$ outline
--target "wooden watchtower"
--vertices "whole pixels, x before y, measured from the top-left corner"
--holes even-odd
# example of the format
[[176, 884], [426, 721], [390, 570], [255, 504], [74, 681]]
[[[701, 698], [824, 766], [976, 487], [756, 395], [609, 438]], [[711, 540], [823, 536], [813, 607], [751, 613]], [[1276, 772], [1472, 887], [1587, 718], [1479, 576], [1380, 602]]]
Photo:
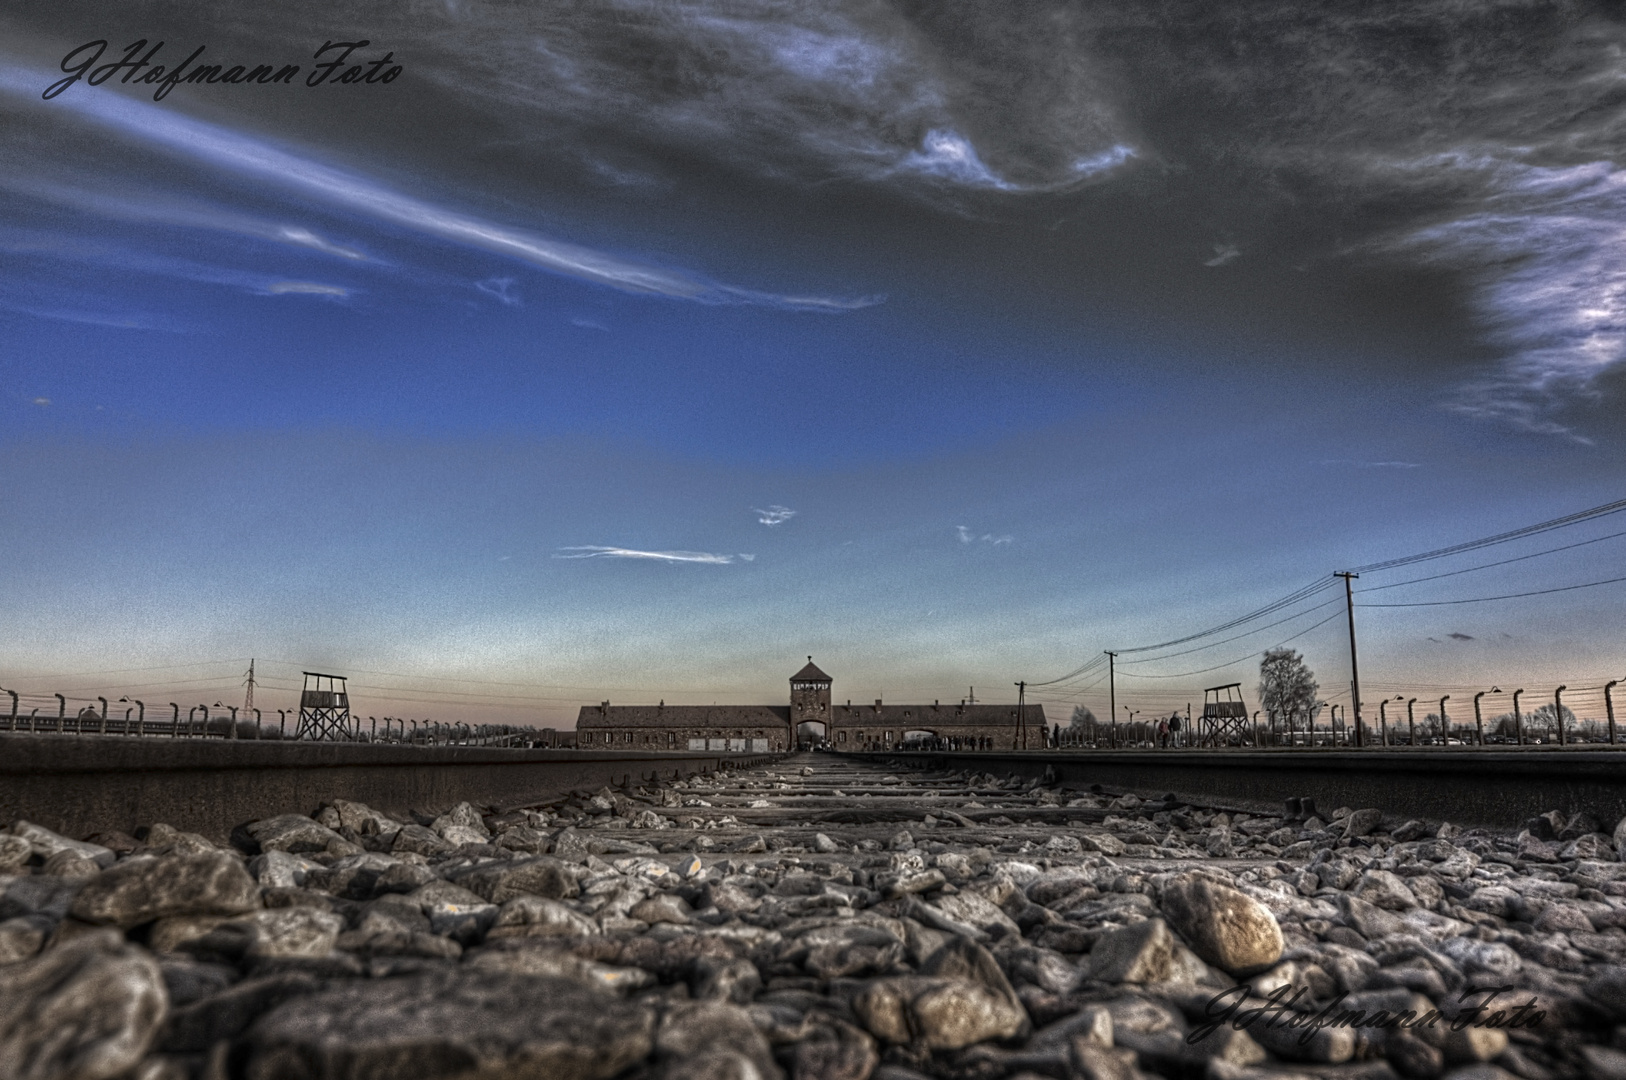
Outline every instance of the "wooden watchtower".
[[1249, 741], [1247, 705], [1242, 695], [1240, 682], [1206, 689], [1203, 710], [1199, 718], [1200, 724], [1199, 735], [1202, 745], [1217, 746], [1230, 744], [1234, 735], [1237, 744], [1241, 745]]
[[301, 697], [299, 719], [296, 738], [331, 741], [346, 741], [354, 738], [345, 677], [304, 671], [304, 685]]

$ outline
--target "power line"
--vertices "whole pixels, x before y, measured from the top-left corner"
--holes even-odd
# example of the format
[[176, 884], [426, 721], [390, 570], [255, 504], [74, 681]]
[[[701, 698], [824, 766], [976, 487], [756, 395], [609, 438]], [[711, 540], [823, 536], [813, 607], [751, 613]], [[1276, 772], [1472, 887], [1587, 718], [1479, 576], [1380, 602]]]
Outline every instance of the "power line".
[[1361, 604], [1356, 606], [1366, 608], [1384, 608], [1457, 605], [1535, 596], [1577, 590], [1626, 581], [1626, 576], [1587, 583], [1504, 595], [1466, 599], [1424, 602]]
[[1388, 589], [1464, 574], [1526, 560], [1544, 555], [1571, 549], [1626, 535], [1626, 530], [1525, 555], [1448, 572], [1357, 590], [1358, 593]]
[[1565, 527], [1626, 510], [1626, 498], [1530, 526], [1430, 551], [1353, 568], [1354, 573], [1363, 574], [1431, 560], [1499, 544]]
[[[1223, 669], [1248, 660], [1270, 650], [1266, 649], [1254, 652], [1230, 662], [1199, 670], [1177, 674], [1163, 675], [1146, 675], [1135, 673], [1123, 673], [1130, 677], [1144, 679], [1158, 679], [1181, 678]], [[1302, 630], [1270, 648], [1279, 648], [1315, 629], [1339, 617], [1340, 613], [1336, 612], [1330, 616]]]
[[1192, 649], [1155, 657], [1148, 657], [1137, 660], [1122, 662], [1126, 664], [1153, 663], [1209, 649], [1259, 633], [1339, 602], [1339, 598], [1335, 597], [1280, 620], [1238, 635]]

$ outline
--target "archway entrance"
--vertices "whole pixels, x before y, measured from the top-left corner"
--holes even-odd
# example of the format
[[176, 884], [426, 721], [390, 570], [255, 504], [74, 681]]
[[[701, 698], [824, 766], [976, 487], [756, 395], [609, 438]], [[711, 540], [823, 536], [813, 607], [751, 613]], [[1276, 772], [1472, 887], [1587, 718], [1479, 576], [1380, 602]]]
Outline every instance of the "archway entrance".
[[821, 721], [807, 720], [796, 725], [796, 746], [798, 750], [808, 751], [828, 745], [828, 732], [827, 725]]

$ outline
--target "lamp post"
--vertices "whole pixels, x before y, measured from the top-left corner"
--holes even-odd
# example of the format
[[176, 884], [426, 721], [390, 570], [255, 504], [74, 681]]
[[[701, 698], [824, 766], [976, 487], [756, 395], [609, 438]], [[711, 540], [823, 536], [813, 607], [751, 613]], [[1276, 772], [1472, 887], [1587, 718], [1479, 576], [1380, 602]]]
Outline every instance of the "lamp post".
[[1480, 700], [1486, 693], [1502, 693], [1496, 686], [1487, 691], [1481, 691], [1475, 694], [1473, 700], [1475, 717], [1477, 745], [1484, 746], [1483, 727]]
[[1566, 689], [1566, 685], [1560, 685], [1555, 690], [1555, 720], [1557, 725], [1559, 745], [1563, 746], [1567, 745], [1566, 730], [1563, 717], [1563, 708], [1561, 700], [1562, 692]]
[[1519, 697], [1525, 691], [1521, 688], [1513, 692], [1513, 707], [1516, 742], [1520, 746], [1524, 745], [1524, 736], [1522, 720], [1522, 714], [1520, 710]]
[[282, 709], [278, 709], [279, 719], [279, 738], [286, 738], [286, 710]]
[[172, 719], [172, 738], [178, 738], [180, 733], [179, 724], [179, 704], [171, 702], [173, 712]]
[[[97, 700], [101, 703], [101, 707], [99, 719], [99, 733], [105, 735], [106, 732], [108, 701], [105, 697], [98, 696]], [[82, 734], [82, 720], [80, 726]]]
[[201, 732], [201, 737], [208, 738], [208, 725], [210, 717], [209, 706], [200, 704], [197, 708], [202, 711]]
[[236, 725], [238, 706], [225, 706], [220, 702], [216, 701], [215, 708], [227, 708], [230, 712], [230, 718], [228, 731], [225, 737], [231, 739], [237, 739], [237, 729]]
[[[1609, 743], [1613, 745], [1616, 741], [1616, 729], [1614, 712], [1611, 694], [1612, 688], [1617, 684], [1619, 680], [1611, 680], [1604, 686], [1604, 693], [1608, 725]], [[13, 693], [13, 730], [15, 729], [16, 695]]]
[[261, 737], [261, 710], [257, 707], [253, 709], [255, 720], [254, 734], [253, 738], [258, 741]]
[[1408, 747], [1416, 747], [1414, 712], [1413, 708], [1416, 698], [1412, 698], [1407, 701], [1408, 735]]
[[1385, 747], [1388, 745], [1387, 738], [1386, 706], [1390, 702], [1387, 698], [1380, 702], [1380, 733], [1381, 745]]
[[1126, 705], [1125, 709], [1128, 716], [1128, 726], [1129, 738], [1134, 741], [1135, 745], [1139, 746], [1139, 740], [1136, 736], [1134, 726], [1134, 718], [1137, 714], [1139, 710], [1134, 710]]
[[1445, 704], [1449, 699], [1451, 695], [1444, 695], [1440, 700], [1440, 729], [1442, 745], [1448, 744], [1449, 738], [1449, 724]]
[[65, 696], [59, 693], [53, 694], [59, 700], [59, 712], [57, 730], [59, 734], [64, 732], [65, 728]]
[[[139, 737], [143, 734], [144, 716], [144, 703], [136, 699], [130, 699], [126, 697], [120, 699], [121, 702], [133, 701], [139, 710], [136, 730], [135, 734]], [[124, 735], [130, 733], [128, 711], [127, 709], [126, 720]]]

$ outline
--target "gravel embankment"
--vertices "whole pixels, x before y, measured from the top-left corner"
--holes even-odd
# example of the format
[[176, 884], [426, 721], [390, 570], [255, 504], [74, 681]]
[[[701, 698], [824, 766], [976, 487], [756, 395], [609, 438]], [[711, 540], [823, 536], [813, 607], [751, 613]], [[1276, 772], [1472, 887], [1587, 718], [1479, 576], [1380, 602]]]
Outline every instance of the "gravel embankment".
[[362, 1080], [636, 1078], [671, 1080], [979, 1080], [1449, 1076], [1456, 1080], [1626, 1078], [1626, 951], [1626, 824], [1605, 835], [1598, 822], [1549, 813], [1516, 836], [1386, 819], [1379, 809], [1291, 806], [1285, 816], [1255, 816], [978, 775], [889, 773], [882, 764], [820, 755], [653, 788], [607, 789], [496, 816], [466, 804], [404, 822], [354, 802], [240, 825], [227, 848], [156, 823], [138, 838], [107, 833], [77, 842], [19, 820], [0, 833], [0, 1080]]

